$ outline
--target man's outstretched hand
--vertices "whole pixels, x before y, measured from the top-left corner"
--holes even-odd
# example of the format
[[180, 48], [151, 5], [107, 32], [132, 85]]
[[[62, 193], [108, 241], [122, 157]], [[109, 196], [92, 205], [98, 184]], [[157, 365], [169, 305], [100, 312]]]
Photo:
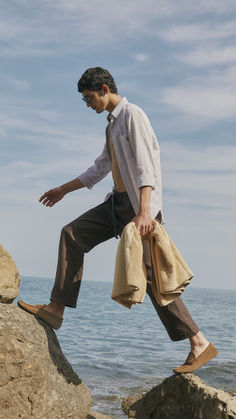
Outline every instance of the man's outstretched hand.
[[52, 206], [63, 198], [65, 194], [61, 187], [57, 187], [55, 188], [50, 190], [46, 192], [40, 197], [39, 202], [40, 202], [48, 207], [52, 207]]
[[46, 192], [40, 197], [39, 202], [42, 202], [42, 204], [51, 207], [56, 203], [62, 199], [67, 193], [74, 191], [78, 189], [84, 188], [84, 184], [77, 178], [74, 179], [58, 187], [52, 189]]

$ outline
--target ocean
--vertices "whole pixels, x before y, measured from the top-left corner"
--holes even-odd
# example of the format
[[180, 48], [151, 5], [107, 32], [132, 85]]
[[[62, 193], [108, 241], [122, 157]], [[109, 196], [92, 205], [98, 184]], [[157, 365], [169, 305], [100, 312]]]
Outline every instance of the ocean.
[[[156, 313], [147, 295], [143, 304], [128, 309], [111, 300], [112, 283], [88, 280], [84, 279], [81, 286], [77, 309], [66, 308], [62, 327], [56, 333], [63, 352], [66, 357], [78, 375], [90, 389], [93, 397], [93, 403], [92, 410], [98, 411], [118, 419], [127, 417], [122, 411], [121, 404], [122, 398], [132, 395], [141, 394], [158, 384], [165, 378], [173, 374], [172, 368], [183, 363], [189, 351], [189, 341], [172, 342], [169, 338]], [[190, 285], [183, 294], [183, 299], [192, 316], [207, 339], [215, 345], [219, 353], [217, 357], [194, 373], [208, 384], [228, 392], [236, 390], [236, 290], [222, 290], [202, 288], [195, 288]], [[29, 277], [22, 277], [18, 299], [22, 299], [31, 304], [48, 303], [53, 281], [52, 279]]]

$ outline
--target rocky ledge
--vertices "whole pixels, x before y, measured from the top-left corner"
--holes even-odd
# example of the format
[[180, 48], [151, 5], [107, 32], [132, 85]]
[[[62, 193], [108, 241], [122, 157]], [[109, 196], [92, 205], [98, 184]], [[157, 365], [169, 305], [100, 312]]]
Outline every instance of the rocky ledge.
[[129, 419], [133, 418], [142, 419], [236, 419], [236, 401], [233, 397], [221, 390], [208, 386], [199, 378], [193, 374], [184, 374], [174, 375], [166, 379], [160, 384], [152, 389], [144, 395], [136, 397], [134, 396], [123, 400], [123, 410], [128, 415]]
[[20, 276], [14, 261], [6, 250], [0, 244], [0, 372], [0, 418], [7, 419], [25, 418], [48, 419], [110, 419], [106, 415], [90, 411], [92, 400], [90, 391], [74, 371], [62, 352], [55, 333], [46, 323], [25, 312], [11, 303], [19, 293]]
[[37, 319], [15, 306], [7, 304], [0, 304], [0, 368], [1, 372], [0, 383], [1, 390], [0, 405], [0, 417], [9, 419], [34, 417], [38, 419], [45, 419], [86, 418], [91, 406], [92, 400], [90, 392], [86, 385], [82, 383], [63, 354], [53, 330], [42, 321]]

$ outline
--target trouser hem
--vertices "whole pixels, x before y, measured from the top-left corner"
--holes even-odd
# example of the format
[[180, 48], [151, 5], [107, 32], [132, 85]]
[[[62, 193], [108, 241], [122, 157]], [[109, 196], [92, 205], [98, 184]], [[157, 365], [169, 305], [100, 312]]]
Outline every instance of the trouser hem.
[[194, 331], [192, 331], [186, 332], [183, 336], [177, 337], [172, 336], [169, 334], [170, 339], [173, 341], [179, 341], [187, 339], [192, 337], [196, 335], [200, 330], [198, 329]]
[[59, 302], [64, 304], [66, 307], [75, 308], [76, 308], [77, 305], [76, 302], [65, 302], [63, 299], [55, 297], [51, 297], [50, 300], [51, 301]]

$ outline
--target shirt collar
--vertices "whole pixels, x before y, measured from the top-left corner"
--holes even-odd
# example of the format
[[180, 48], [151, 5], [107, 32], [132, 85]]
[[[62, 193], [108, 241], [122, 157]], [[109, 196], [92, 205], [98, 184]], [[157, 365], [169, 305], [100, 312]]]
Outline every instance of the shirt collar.
[[115, 107], [111, 113], [110, 112], [107, 118], [109, 122], [110, 121], [114, 118], [117, 118], [119, 114], [122, 109], [128, 102], [126, 98], [127, 97], [123, 97], [116, 107]]

